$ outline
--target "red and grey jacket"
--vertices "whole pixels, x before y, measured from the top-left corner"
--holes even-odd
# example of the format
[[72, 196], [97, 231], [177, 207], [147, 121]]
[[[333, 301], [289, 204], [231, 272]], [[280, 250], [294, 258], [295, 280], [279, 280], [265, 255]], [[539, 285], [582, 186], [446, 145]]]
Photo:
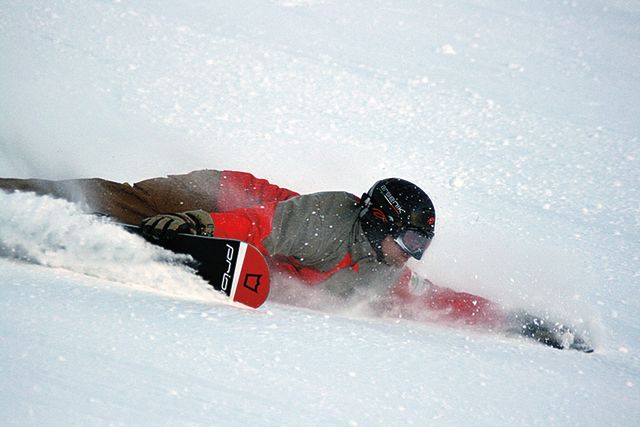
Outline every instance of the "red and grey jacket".
[[494, 325], [502, 321], [502, 310], [490, 301], [480, 297], [433, 285], [428, 281], [419, 278], [407, 268], [397, 269], [378, 262], [372, 247], [363, 232], [358, 219], [360, 210], [358, 197], [345, 192], [323, 192], [304, 195], [277, 186], [246, 173], [225, 171], [220, 173], [216, 212], [211, 213], [215, 226], [215, 236], [244, 240], [254, 245], [266, 256], [275, 272], [294, 278], [309, 285], [321, 284], [335, 294], [346, 297], [361, 293], [386, 293], [385, 303], [402, 307], [405, 316], [414, 317], [406, 308], [427, 309], [446, 319], [471, 324]]
[[303, 195], [274, 185], [245, 173], [225, 171], [220, 175], [216, 211], [211, 213], [215, 228], [215, 236], [243, 240], [255, 246], [267, 257], [274, 268], [306, 283], [314, 285], [325, 281], [338, 271], [348, 269], [358, 273], [360, 261], [374, 257], [371, 246], [362, 232], [358, 219], [360, 201], [354, 195], [344, 192], [325, 192]]

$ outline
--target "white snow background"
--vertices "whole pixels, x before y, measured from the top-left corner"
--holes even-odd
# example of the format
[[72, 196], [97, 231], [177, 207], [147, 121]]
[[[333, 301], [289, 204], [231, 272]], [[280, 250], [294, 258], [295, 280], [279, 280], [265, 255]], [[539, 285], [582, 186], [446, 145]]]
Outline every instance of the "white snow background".
[[0, 6], [0, 177], [47, 178], [100, 177], [127, 182], [202, 168], [245, 170], [300, 192], [343, 189], [360, 195], [377, 179], [395, 175], [416, 182], [432, 196], [438, 211], [437, 238], [424, 260], [412, 266], [437, 283], [489, 297], [505, 304], [588, 326], [596, 346], [595, 354], [555, 350], [523, 339], [441, 325], [371, 317], [359, 311], [312, 304], [300, 307], [269, 301], [257, 311], [231, 305], [214, 295], [198, 277], [171, 262], [173, 257], [62, 201], [30, 194], [0, 194], [0, 411], [0, 426], [133, 425], [285, 425], [290, 426], [487, 425], [636, 426], [640, 424], [639, 229], [640, 3], [632, 0], [559, 0], [343, 1], [321, 0], [224, 1], [114, 0], [3, 0]]

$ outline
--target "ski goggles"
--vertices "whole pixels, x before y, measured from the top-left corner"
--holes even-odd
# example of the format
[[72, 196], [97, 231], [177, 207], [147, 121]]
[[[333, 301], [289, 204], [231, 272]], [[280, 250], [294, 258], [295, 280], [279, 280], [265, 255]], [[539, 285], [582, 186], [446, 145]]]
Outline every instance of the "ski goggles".
[[397, 234], [394, 238], [394, 240], [404, 252], [416, 259], [420, 260], [424, 253], [430, 245], [433, 235], [428, 235], [421, 231], [413, 229], [404, 229]]

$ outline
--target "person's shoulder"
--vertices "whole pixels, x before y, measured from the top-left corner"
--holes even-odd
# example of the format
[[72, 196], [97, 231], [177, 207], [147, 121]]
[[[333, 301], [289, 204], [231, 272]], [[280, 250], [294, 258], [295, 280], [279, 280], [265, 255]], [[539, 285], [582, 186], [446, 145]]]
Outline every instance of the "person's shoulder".
[[305, 194], [297, 197], [304, 197], [306, 198], [335, 203], [343, 203], [349, 205], [359, 205], [359, 198], [351, 193], [344, 191], [324, 191], [320, 192]]
[[343, 191], [327, 191], [323, 192], [309, 193], [297, 196], [285, 201], [277, 203], [280, 211], [285, 211], [289, 214], [306, 216], [313, 215], [337, 215], [342, 216], [353, 213], [358, 211], [359, 201], [354, 195]]

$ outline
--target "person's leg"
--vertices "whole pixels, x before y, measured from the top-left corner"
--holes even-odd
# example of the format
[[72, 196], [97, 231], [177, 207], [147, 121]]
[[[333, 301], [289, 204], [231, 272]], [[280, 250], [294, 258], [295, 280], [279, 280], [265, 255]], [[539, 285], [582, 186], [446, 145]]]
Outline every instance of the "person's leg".
[[197, 171], [187, 174], [170, 176], [166, 178], [153, 178], [136, 183], [132, 186], [126, 183], [120, 183], [96, 178], [56, 181], [33, 179], [8, 179], [0, 178], [0, 189], [8, 191], [23, 191], [60, 198], [82, 205], [88, 211], [109, 216], [118, 221], [130, 224], [139, 224], [142, 219], [159, 213], [178, 212], [196, 209], [215, 210], [215, 201], [218, 185], [218, 171]]
[[125, 184], [95, 178], [93, 179], [80, 179], [56, 181], [33, 179], [0, 179], [0, 189], [7, 191], [14, 191], [33, 192], [39, 195], [46, 195], [67, 200], [80, 205], [89, 212], [107, 215], [118, 221], [134, 224], [139, 223], [142, 218], [155, 214], [152, 201], [150, 195]]
[[147, 196], [147, 202], [155, 213], [165, 213], [182, 212], [191, 210], [202, 209], [208, 212], [213, 212], [217, 210], [217, 201], [219, 194], [219, 178], [220, 172], [213, 170], [200, 170], [185, 174], [177, 175], [170, 175], [165, 178], [154, 178], [135, 183], [132, 188], [138, 194]]
[[142, 219], [156, 214], [178, 212], [200, 209], [210, 212], [219, 212], [287, 199], [298, 193], [274, 185], [265, 180], [256, 178], [250, 174], [242, 172], [207, 170], [200, 170], [185, 174], [145, 180], [130, 185], [101, 179], [81, 179], [60, 181], [8, 179], [0, 179], [0, 189], [24, 191], [31, 191], [41, 195], [46, 194], [84, 205], [92, 212], [108, 215], [121, 222], [138, 225]]

